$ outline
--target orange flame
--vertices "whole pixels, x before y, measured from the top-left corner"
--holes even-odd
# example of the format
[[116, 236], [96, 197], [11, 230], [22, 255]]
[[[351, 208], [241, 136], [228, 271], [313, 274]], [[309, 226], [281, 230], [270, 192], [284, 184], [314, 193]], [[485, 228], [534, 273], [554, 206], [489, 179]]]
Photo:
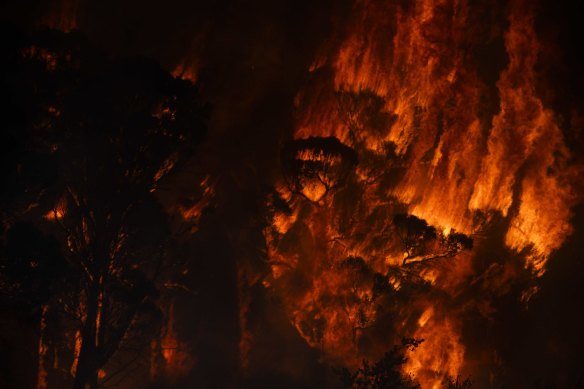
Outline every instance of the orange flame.
[[[568, 163], [571, 157], [554, 112], [538, 97], [536, 68], [540, 47], [534, 28], [535, 8], [530, 0], [511, 0], [506, 26], [489, 4], [464, 0], [419, 0], [407, 2], [355, 0], [353, 9], [339, 44], [333, 39], [324, 45], [309, 69], [312, 83], [298, 93], [294, 102], [297, 114], [295, 139], [333, 136], [354, 149], [364, 163], [357, 167], [352, 189], [329, 195], [316, 184], [302, 189], [306, 199], [297, 198], [281, 184], [278, 190], [291, 208], [291, 213], [276, 212], [271, 229], [265, 233], [273, 276], [263, 284], [280, 294], [294, 327], [311, 346], [321, 349], [328, 359], [356, 367], [362, 357], [375, 357], [381, 350], [361, 344], [380, 314], [376, 297], [372, 292], [371, 271], [386, 274], [403, 262], [391, 215], [405, 211], [423, 219], [446, 235], [454, 231], [475, 234], [497, 213], [507, 220], [504, 243], [516, 252], [528, 252], [525, 265], [535, 277], [542, 276], [548, 256], [560, 247], [571, 231], [571, 209], [578, 200], [574, 189], [579, 171]], [[402, 331], [427, 340], [411, 357], [404, 371], [412, 372], [424, 387], [438, 388], [446, 375], [457, 376], [464, 368], [465, 347], [460, 337], [461, 326], [454, 313], [437, 301], [426, 301], [427, 297], [412, 297], [413, 303], [399, 312]], [[418, 275], [436, 289], [455, 296], [472, 273], [472, 256], [461, 256], [456, 269], [440, 266], [426, 269]], [[501, 41], [500, 59], [500, 69], [481, 69], [485, 60], [475, 50], [494, 46]], [[403, 286], [398, 276], [387, 278], [396, 291]], [[392, 170], [399, 179], [392, 185], [382, 182]], [[319, 156], [298, 154], [297, 159], [318, 160]], [[523, 294], [526, 301], [538, 288], [532, 288]], [[505, 270], [500, 277], [514, 277]]]

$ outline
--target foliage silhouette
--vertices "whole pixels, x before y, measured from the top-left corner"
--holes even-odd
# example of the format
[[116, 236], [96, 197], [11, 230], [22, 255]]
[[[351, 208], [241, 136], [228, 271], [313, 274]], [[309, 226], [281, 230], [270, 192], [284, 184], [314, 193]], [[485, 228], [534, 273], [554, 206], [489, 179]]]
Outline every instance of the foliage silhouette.
[[424, 220], [413, 215], [403, 214], [394, 215], [393, 221], [400, 239], [402, 243], [405, 254], [401, 265], [405, 266], [414, 262], [421, 263], [427, 263], [437, 259], [454, 257], [464, 250], [468, 250], [472, 249], [473, 243], [472, 239], [465, 235], [452, 230], [448, 235], [438, 231], [435, 227], [431, 226]]
[[324, 197], [331, 190], [342, 186], [357, 163], [357, 157], [355, 151], [342, 143], [336, 137], [309, 137], [309, 138], [292, 141], [283, 147], [281, 155], [282, 170], [290, 188], [293, 192], [301, 194], [310, 200], [317, 201]]
[[403, 374], [401, 370], [403, 366], [407, 361], [406, 352], [415, 350], [423, 341], [409, 338], [403, 338], [401, 346], [396, 346], [390, 351], [385, 353], [382, 359], [372, 365], [366, 360], [363, 361], [362, 366], [353, 372], [345, 368], [335, 371], [340, 377], [344, 388], [363, 389], [410, 389], [421, 388], [419, 384], [410, 376]]
[[[172, 240], [168, 218], [156, 195], [164, 179], [193, 154], [197, 145], [205, 138], [209, 107], [200, 102], [197, 88], [191, 82], [173, 77], [156, 63], [147, 59], [111, 60], [90, 45], [78, 33], [66, 34], [54, 31], [45, 31], [29, 36], [21, 35], [9, 49], [9, 61], [3, 65], [3, 80], [10, 109], [7, 133], [2, 136], [14, 145], [12, 153], [2, 160], [2, 168], [15, 186], [2, 193], [3, 220], [10, 226], [4, 258], [2, 292], [7, 293], [18, 285], [21, 295], [31, 300], [47, 295], [52, 281], [64, 267], [72, 274], [58, 292], [58, 301], [78, 332], [80, 341], [73, 368], [75, 388], [98, 387], [98, 373], [133, 335], [141, 336], [138, 324], [145, 324], [143, 317], [156, 318], [157, 279], [166, 260], [166, 249]], [[24, 215], [53, 234], [61, 243], [39, 232], [31, 225], [11, 222]], [[27, 246], [22, 243], [28, 237], [33, 244]], [[43, 169], [51, 173], [44, 179]], [[15, 204], [18, 200], [23, 203], [19, 208]]]

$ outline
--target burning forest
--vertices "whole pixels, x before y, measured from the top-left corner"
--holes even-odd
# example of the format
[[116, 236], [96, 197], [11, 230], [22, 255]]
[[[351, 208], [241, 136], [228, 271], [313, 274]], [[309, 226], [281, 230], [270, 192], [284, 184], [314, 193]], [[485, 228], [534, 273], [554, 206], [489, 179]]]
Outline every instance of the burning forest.
[[0, 210], [0, 388], [424, 388], [584, 388], [584, 294], [579, 280], [584, 268], [584, 161], [581, 24], [577, 7], [546, 0], [467, 0], [217, 1], [57, 0], [51, 3], [32, 1], [2, 3], [2, 190]]

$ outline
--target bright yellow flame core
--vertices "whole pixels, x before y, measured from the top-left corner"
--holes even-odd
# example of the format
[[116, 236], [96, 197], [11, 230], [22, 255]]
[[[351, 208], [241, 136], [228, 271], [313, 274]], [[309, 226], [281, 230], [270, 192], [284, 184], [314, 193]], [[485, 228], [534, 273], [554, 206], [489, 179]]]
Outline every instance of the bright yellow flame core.
[[[318, 185], [305, 187], [304, 196], [319, 203], [308, 213], [300, 201], [292, 202], [292, 216], [275, 215], [272, 228], [284, 237], [290, 230], [301, 239], [290, 242], [267, 237], [273, 277], [264, 284], [280, 293], [293, 323], [309, 345], [320, 348], [332, 360], [356, 367], [361, 359], [356, 341], [378, 314], [370, 296], [363, 292], [371, 285], [335, 265], [348, 256], [361, 257], [374, 270], [384, 274], [389, 266], [399, 266], [403, 258], [391, 235], [392, 196], [407, 206], [408, 211], [448, 234], [453, 230], [473, 235], [492, 219], [505, 218], [504, 244], [518, 252], [527, 251], [525, 267], [536, 277], [544, 273], [547, 259], [571, 233], [571, 209], [578, 200], [574, 188], [580, 171], [568, 163], [571, 157], [554, 112], [546, 106], [536, 90], [537, 76], [535, 68], [541, 48], [534, 30], [534, 9], [531, 0], [512, 0], [507, 14], [508, 24], [503, 34], [479, 28], [495, 21], [487, 6], [467, 0], [415, 0], [406, 8], [392, 1], [355, 0], [351, 21], [343, 28], [348, 32], [341, 43], [324, 45], [309, 69], [315, 76], [323, 68], [331, 69], [333, 79], [301, 90], [294, 101], [297, 112], [296, 139], [333, 136], [359, 151], [380, 155], [386, 142], [394, 142], [396, 153], [405, 159], [405, 174], [383, 199], [374, 181], [366, 186], [361, 198], [365, 204], [346, 215], [351, 200], [335, 202]], [[417, 301], [403, 314], [403, 331], [426, 340], [411, 356], [404, 372], [413, 372], [424, 388], [438, 388], [446, 374], [455, 377], [464, 370], [465, 347], [460, 336], [461, 324], [455, 313], [432, 301]], [[384, 129], [370, 124], [352, 122], [356, 112], [340, 113], [339, 92], [359, 94], [367, 90], [383, 100], [382, 111], [394, 116]], [[494, 39], [500, 34], [509, 62], [499, 71], [497, 85], [487, 85], [465, 47]], [[419, 275], [435, 288], [454, 297], [472, 272], [472, 255], [462, 255], [454, 268], [426, 270]], [[515, 273], [512, 268], [494, 263], [483, 277], [486, 285], [502, 290]], [[496, 91], [498, 108], [486, 115], [484, 97], [491, 89]], [[345, 232], [345, 224], [376, 211], [377, 217]], [[291, 274], [299, 274], [311, 283], [309, 292], [299, 291]], [[488, 303], [475, 302], [480, 314], [489, 315], [493, 309]], [[389, 282], [396, 290], [402, 287], [399, 279], [390, 277]], [[367, 172], [358, 171], [357, 179], [368, 182]], [[527, 301], [537, 287], [523, 294]]]

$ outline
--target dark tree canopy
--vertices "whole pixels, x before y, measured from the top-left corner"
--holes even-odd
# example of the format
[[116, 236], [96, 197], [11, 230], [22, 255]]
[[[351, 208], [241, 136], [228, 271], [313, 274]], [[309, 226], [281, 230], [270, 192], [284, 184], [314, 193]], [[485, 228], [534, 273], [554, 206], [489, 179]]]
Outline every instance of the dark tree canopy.
[[281, 161], [283, 173], [292, 191], [302, 194], [310, 200], [317, 201], [326, 195], [330, 190], [342, 186], [357, 163], [357, 156], [354, 150], [342, 143], [336, 137], [309, 137], [309, 138], [296, 140], [288, 143], [281, 149]]
[[[97, 373], [138, 329], [140, 317], [151, 316], [157, 294], [157, 280], [165, 264], [167, 248], [172, 239], [168, 218], [156, 195], [165, 178], [193, 154], [197, 145], [204, 139], [209, 108], [200, 102], [197, 88], [189, 81], [175, 78], [153, 61], [145, 59], [112, 60], [95, 49], [78, 34], [45, 31], [31, 36], [21, 34], [8, 49], [8, 61], [3, 64], [2, 83], [7, 121], [3, 139], [12, 144], [11, 151], [2, 160], [2, 169], [12, 187], [2, 192], [2, 223], [8, 226], [2, 258], [2, 295], [19, 294], [22, 299], [40, 299], [37, 304], [47, 303], [50, 291], [63, 316], [79, 330], [81, 342], [73, 375], [75, 388], [97, 387]], [[34, 223], [20, 224], [14, 221], [25, 217]], [[38, 228], [51, 232], [55, 238], [40, 232]]]
[[425, 263], [437, 259], [454, 257], [464, 250], [468, 250], [472, 249], [473, 243], [472, 239], [465, 235], [452, 230], [449, 234], [445, 234], [430, 225], [424, 220], [413, 215], [403, 214], [399, 214], [394, 216], [393, 222], [404, 250], [404, 254], [403, 265], [414, 263]]
[[386, 103], [383, 97], [368, 89], [365, 89], [358, 92], [352, 92], [343, 90], [336, 92], [339, 112], [341, 118], [346, 125], [353, 142], [359, 143], [364, 140], [359, 138], [365, 134], [372, 133], [381, 137], [385, 136], [397, 118], [397, 115], [388, 112], [385, 107]]

